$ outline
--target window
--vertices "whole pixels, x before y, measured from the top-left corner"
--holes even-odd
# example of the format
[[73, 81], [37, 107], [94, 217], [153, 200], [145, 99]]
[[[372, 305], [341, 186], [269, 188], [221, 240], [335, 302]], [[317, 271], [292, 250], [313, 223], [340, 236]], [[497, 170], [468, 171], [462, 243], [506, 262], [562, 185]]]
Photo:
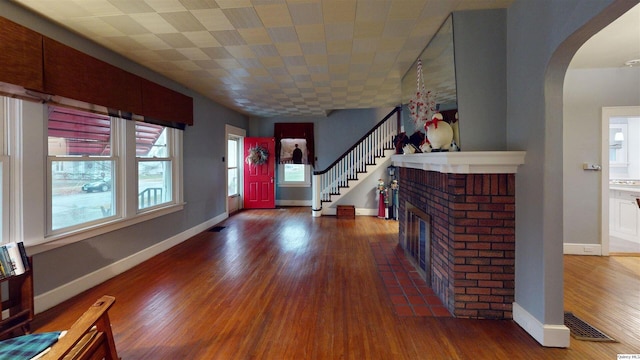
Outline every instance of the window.
[[61, 229], [72, 229], [115, 216], [117, 207], [115, 197], [116, 184], [113, 180], [117, 170], [116, 150], [113, 145], [114, 122], [107, 116], [58, 107], [50, 107], [48, 123], [48, 169], [50, 202], [48, 222], [50, 231], [54, 233]]
[[296, 138], [286, 138], [280, 140], [280, 149], [278, 169], [278, 185], [282, 187], [306, 187], [310, 186], [310, 165], [308, 165], [308, 153], [306, 139]]
[[8, 113], [9, 101], [19, 101], [0, 96], [0, 236], [4, 239], [9, 239], [9, 233], [7, 228], [9, 211], [9, 190], [7, 178], [9, 173], [8, 168], [9, 161], [8, 154], [8, 150], [6, 147], [7, 142], [5, 141], [7, 132], [6, 132], [8, 121]]
[[625, 167], [628, 165], [627, 160], [627, 146], [626, 146], [628, 139], [627, 124], [623, 122], [627, 119], [612, 118], [610, 119], [609, 132], [609, 158], [610, 166], [615, 167]]
[[157, 125], [137, 122], [135, 126], [136, 140], [136, 148], [138, 176], [138, 210], [155, 207], [161, 205], [172, 202], [173, 198], [172, 173], [172, 148], [168, 135], [172, 129]]
[[57, 106], [45, 106], [48, 113], [47, 126], [48, 143], [47, 148], [47, 230], [45, 236], [47, 241], [63, 237], [77, 239], [89, 236], [88, 230], [94, 235], [181, 209], [181, 160], [182, 132], [173, 128]]
[[229, 135], [228, 142], [228, 160], [227, 164], [228, 170], [228, 196], [235, 196], [239, 195], [239, 180], [240, 182], [239, 169], [238, 165], [239, 163], [238, 158], [240, 146], [239, 138], [233, 135]]

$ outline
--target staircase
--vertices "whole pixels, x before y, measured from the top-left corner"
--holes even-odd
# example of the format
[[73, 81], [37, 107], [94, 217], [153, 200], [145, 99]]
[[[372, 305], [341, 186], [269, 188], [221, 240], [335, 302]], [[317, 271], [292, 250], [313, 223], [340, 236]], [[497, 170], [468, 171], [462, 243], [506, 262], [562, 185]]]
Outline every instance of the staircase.
[[312, 216], [318, 217], [324, 214], [335, 214], [335, 208], [331, 206], [367, 177], [376, 169], [389, 163], [391, 156], [396, 152], [393, 141], [398, 132], [400, 120], [401, 108], [397, 107], [382, 120], [325, 170], [319, 171], [314, 171], [312, 183], [313, 190], [312, 209]]

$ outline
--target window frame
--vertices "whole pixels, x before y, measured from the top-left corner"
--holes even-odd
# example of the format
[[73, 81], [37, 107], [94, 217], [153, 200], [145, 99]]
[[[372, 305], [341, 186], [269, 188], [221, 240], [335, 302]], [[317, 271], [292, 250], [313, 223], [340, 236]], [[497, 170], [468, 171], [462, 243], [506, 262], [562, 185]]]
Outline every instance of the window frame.
[[7, 239], [7, 241], [0, 241], [1, 242], [10, 242], [12, 238], [11, 235], [10, 217], [11, 211], [10, 205], [11, 193], [10, 182], [11, 170], [11, 159], [9, 155], [8, 142], [7, 140], [9, 132], [10, 110], [13, 102], [19, 101], [2, 96], [0, 98], [0, 192], [0, 234], [2, 240]]
[[[237, 197], [241, 195], [241, 176], [240, 172], [243, 168], [241, 167], [242, 157], [242, 146], [241, 148], [242, 139], [239, 135], [229, 134], [227, 137], [227, 197]], [[228, 180], [229, 170], [236, 170], [236, 192], [233, 194], [229, 194], [229, 178]], [[233, 167], [229, 165], [230, 163], [231, 156], [228, 152], [230, 140], [235, 142], [236, 158], [236, 165]]]
[[[278, 187], [311, 187], [311, 165], [305, 164], [287, 164], [280, 163], [278, 166]], [[289, 181], [285, 180], [285, 165], [299, 165], [304, 166], [304, 181]]]
[[[175, 168], [177, 166], [176, 154], [181, 152], [177, 149], [182, 147], [182, 131], [169, 127], [163, 126], [165, 132], [167, 155], [163, 157], [155, 156], [147, 157], [135, 155], [136, 191], [136, 212], [139, 214], [149, 212], [169, 206], [176, 205], [178, 200], [182, 198], [181, 193], [176, 187], [176, 184], [180, 184], [180, 179]], [[169, 178], [170, 186], [171, 199], [167, 201], [151, 206], [140, 208], [139, 169], [140, 163], [147, 162], [153, 162], [164, 161], [169, 162], [171, 169], [171, 174]]]
[[[83, 155], [53, 155], [49, 154], [49, 146], [45, 147], [46, 157], [45, 173], [46, 183], [46, 217], [45, 221], [46, 227], [45, 236], [53, 236], [63, 234], [72, 233], [106, 223], [110, 222], [122, 216], [122, 198], [119, 194], [120, 188], [118, 175], [122, 170], [122, 165], [119, 156], [122, 151], [120, 137], [123, 132], [120, 129], [122, 125], [120, 119], [115, 117], [109, 116], [110, 126], [110, 145], [111, 150], [109, 155], [93, 155], [89, 156]], [[54, 180], [53, 167], [53, 162], [99, 162], [110, 161], [112, 164], [111, 174], [112, 187], [111, 185], [112, 196], [111, 215], [94, 220], [55, 229], [53, 229], [53, 189], [52, 185]], [[49, 145], [49, 120], [47, 116], [45, 123], [45, 137]], [[47, 108], [49, 106], [45, 104], [46, 113], [50, 113]]]
[[[113, 158], [116, 162], [113, 172], [114, 206], [115, 210], [112, 216], [76, 226], [63, 228], [55, 231], [51, 230], [51, 185], [52, 181], [51, 166], [51, 161], [46, 144], [48, 140], [48, 127], [47, 104], [41, 105], [44, 119], [42, 133], [46, 160], [43, 164], [43, 169], [45, 181], [45, 200], [43, 205], [45, 216], [42, 238], [32, 239], [25, 239], [25, 245], [29, 246], [32, 253], [36, 253], [90, 238], [185, 209], [182, 173], [183, 163], [183, 130], [171, 128], [166, 140], [172, 144], [172, 171], [171, 175], [172, 189], [172, 201], [155, 206], [136, 211], [138, 202], [137, 189], [137, 157], [135, 151], [135, 127], [133, 121], [121, 118], [110, 117], [112, 121], [112, 147], [114, 151], [109, 158]], [[96, 160], [104, 160], [109, 157], [101, 157]]]

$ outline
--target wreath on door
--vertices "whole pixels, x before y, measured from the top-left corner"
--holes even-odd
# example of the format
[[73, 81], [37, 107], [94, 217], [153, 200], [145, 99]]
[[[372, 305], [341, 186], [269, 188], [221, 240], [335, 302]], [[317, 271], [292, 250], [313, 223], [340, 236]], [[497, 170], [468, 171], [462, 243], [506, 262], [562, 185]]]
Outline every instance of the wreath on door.
[[265, 164], [268, 160], [269, 153], [267, 149], [258, 145], [249, 149], [249, 153], [245, 160], [247, 164], [255, 166]]

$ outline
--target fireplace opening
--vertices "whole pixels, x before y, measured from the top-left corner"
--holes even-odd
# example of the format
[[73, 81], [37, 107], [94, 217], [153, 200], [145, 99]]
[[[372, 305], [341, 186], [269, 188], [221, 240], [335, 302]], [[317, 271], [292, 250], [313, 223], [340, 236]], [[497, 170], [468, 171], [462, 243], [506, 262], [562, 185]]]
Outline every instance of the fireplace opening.
[[403, 246], [406, 256], [416, 269], [428, 286], [432, 286], [431, 281], [431, 217], [427, 214], [408, 202], [406, 202], [405, 208], [406, 213], [405, 218], [405, 236]]

